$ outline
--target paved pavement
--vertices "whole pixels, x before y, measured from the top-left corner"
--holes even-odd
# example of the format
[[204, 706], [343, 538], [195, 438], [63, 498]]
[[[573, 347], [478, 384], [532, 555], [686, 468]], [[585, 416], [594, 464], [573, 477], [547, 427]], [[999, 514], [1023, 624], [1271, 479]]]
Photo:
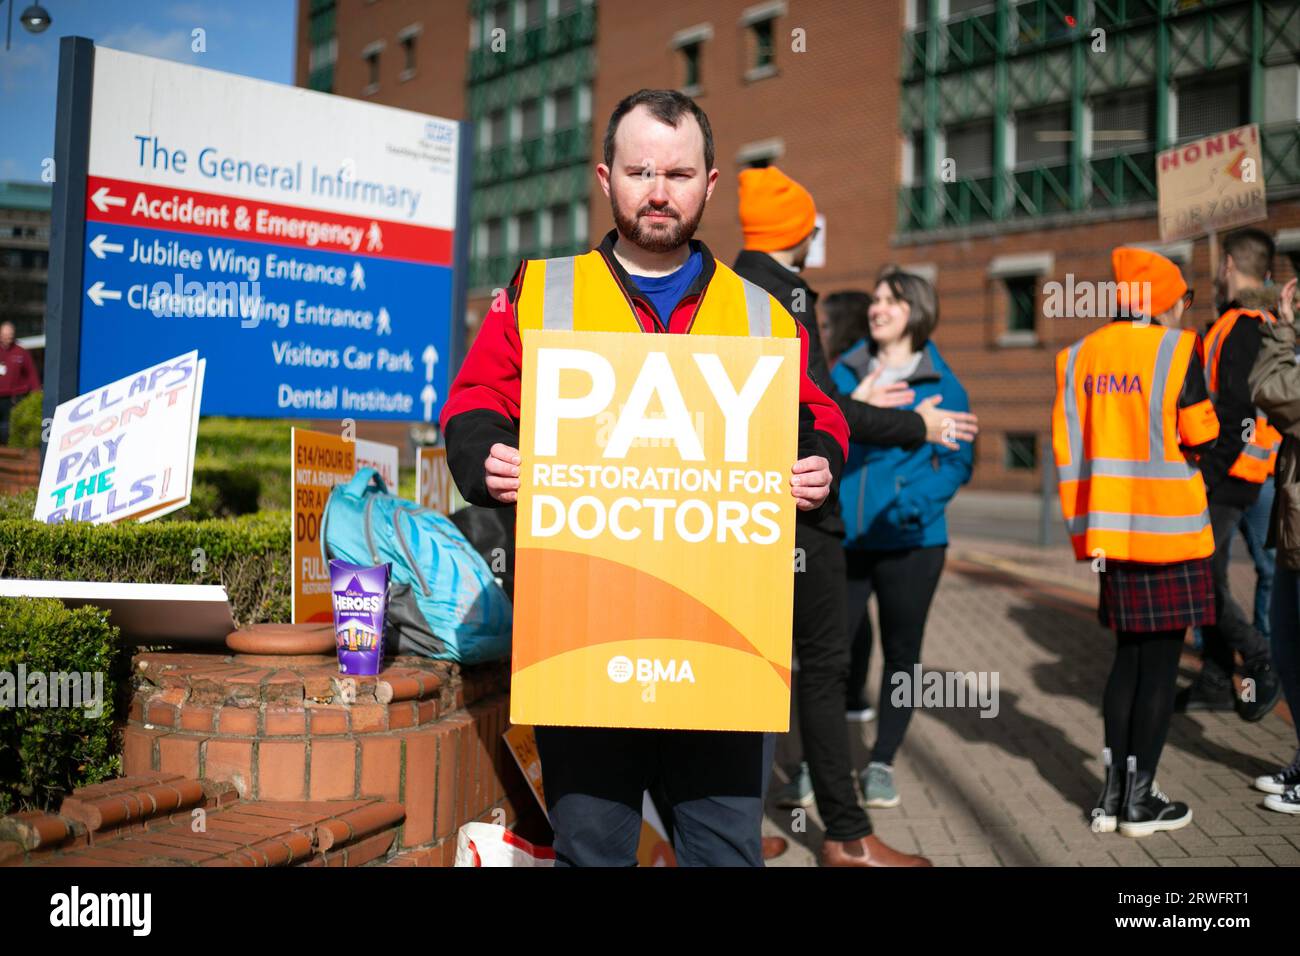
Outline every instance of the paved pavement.
[[[1267, 866], [1300, 864], [1300, 817], [1267, 811], [1250, 780], [1291, 761], [1297, 745], [1290, 715], [1283, 706], [1257, 724], [1246, 724], [1233, 714], [1175, 716], [1158, 775], [1162, 790], [1192, 806], [1195, 820], [1186, 829], [1139, 839], [1091, 832], [1086, 815], [1102, 785], [1100, 700], [1113, 655], [1113, 637], [1095, 621], [1096, 581], [1087, 564], [1076, 564], [1063, 544], [1042, 550], [1031, 544], [1034, 529], [1021, 522], [1018, 532], [1008, 523], [997, 538], [955, 535], [927, 629], [922, 658], [927, 670], [998, 672], [1000, 696], [997, 717], [981, 718], [978, 709], [922, 709], [915, 715], [894, 769], [902, 806], [871, 812], [877, 833], [893, 847], [930, 856], [938, 866], [1094, 865], [1099, 866]], [[770, 805], [763, 832], [790, 837], [791, 848], [769, 866], [811, 866], [824, 835], [814, 807], [803, 817]], [[1253, 598], [1253, 569], [1244, 561], [1233, 562], [1233, 591], [1248, 610]], [[849, 724], [855, 767], [865, 767], [875, 728]], [[1182, 660], [1181, 679], [1190, 680], [1197, 662], [1189, 647]], [[779, 747], [778, 763], [798, 752], [792, 734]], [[878, 655], [867, 688], [879, 686]]]

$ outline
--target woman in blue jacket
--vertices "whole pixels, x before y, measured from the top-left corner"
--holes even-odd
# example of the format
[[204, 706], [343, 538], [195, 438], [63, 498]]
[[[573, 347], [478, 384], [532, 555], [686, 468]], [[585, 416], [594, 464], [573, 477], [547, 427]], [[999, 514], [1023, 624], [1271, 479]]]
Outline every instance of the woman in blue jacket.
[[[853, 444], [841, 478], [840, 490], [849, 581], [849, 617], [862, 616], [854, 632], [848, 711], [866, 706], [859, 698], [868, 670], [872, 630], [866, 604], [872, 592], [876, 593], [884, 659], [877, 738], [867, 770], [862, 773], [862, 788], [869, 807], [893, 807], [901, 803], [893, 782], [893, 761], [910, 721], [910, 703], [914, 664], [918, 664], [927, 615], [943, 566], [947, 543], [945, 505], [972, 474], [972, 445], [963, 441], [955, 451], [932, 443], [913, 449]], [[933, 395], [940, 395], [942, 408], [968, 412], [967, 394], [930, 339], [938, 320], [938, 300], [931, 284], [907, 272], [888, 271], [879, 278], [869, 309], [869, 336], [841, 356], [832, 373], [838, 387], [865, 401], [873, 394], [896, 406], [901, 385], [905, 385], [902, 407], [911, 408]]]

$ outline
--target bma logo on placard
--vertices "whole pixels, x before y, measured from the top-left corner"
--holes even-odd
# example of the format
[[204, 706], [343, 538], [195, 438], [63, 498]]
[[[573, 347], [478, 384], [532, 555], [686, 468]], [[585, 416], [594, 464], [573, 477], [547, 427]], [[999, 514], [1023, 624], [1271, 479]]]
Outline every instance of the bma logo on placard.
[[680, 664], [674, 659], [670, 659], [666, 663], [658, 659], [639, 658], [634, 661], [626, 656], [619, 655], [610, 659], [607, 665], [607, 676], [616, 683], [625, 683], [635, 676], [637, 681], [642, 684], [664, 681], [671, 683], [684, 682], [695, 683], [695, 678], [689, 660], [683, 660]]

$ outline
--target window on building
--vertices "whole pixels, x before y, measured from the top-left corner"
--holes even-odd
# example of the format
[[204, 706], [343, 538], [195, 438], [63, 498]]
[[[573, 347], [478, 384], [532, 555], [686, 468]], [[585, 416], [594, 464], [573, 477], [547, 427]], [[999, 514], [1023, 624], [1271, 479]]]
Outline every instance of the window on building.
[[380, 52], [377, 50], [371, 50], [365, 54], [364, 58], [366, 63], [368, 88], [372, 90], [377, 89], [379, 85], [380, 69]]
[[1150, 89], [1123, 92], [1099, 98], [1092, 102], [1092, 155], [1100, 155], [1119, 152], [1146, 150], [1153, 148], [1155, 139], [1154, 122], [1154, 91]]
[[531, 255], [536, 252], [539, 240], [538, 231], [538, 217], [534, 211], [526, 211], [518, 215], [518, 250], [521, 255]]
[[496, 28], [504, 29], [508, 31], [513, 25], [510, 21], [510, 4], [507, 2], [499, 2], [491, 9], [490, 20], [488, 26], [489, 30]]
[[414, 74], [416, 67], [416, 47], [417, 35], [413, 33], [402, 36], [401, 42], [403, 57], [403, 69], [406, 74]]
[[945, 155], [941, 158], [954, 160], [956, 179], [971, 179], [987, 177], [993, 173], [993, 121], [989, 119], [947, 128], [945, 132]]
[[522, 141], [528, 141], [537, 138], [542, 134], [543, 122], [542, 104], [540, 99], [535, 98], [524, 102], [521, 113], [522, 117], [521, 135]]
[[525, 7], [525, 24], [527, 28], [532, 28], [540, 25], [546, 20], [546, 0], [526, 0]]
[[571, 244], [575, 241], [574, 237], [573, 222], [570, 208], [566, 205], [555, 205], [550, 208], [551, 232], [551, 241], [553, 246], [566, 246]]
[[497, 110], [490, 114], [488, 119], [489, 135], [489, 144], [494, 147], [503, 145], [508, 142], [508, 116], [505, 110]]
[[701, 45], [697, 42], [683, 45], [680, 49], [683, 61], [684, 75], [682, 87], [687, 90], [698, 87], [700, 83], [700, 63]]
[[557, 91], [553, 95], [555, 116], [554, 127], [558, 130], [567, 130], [576, 125], [576, 100], [572, 88], [565, 88]]
[[763, 69], [772, 67], [774, 63], [773, 19], [765, 19], [754, 22], [750, 27], [753, 33], [755, 42], [755, 57], [753, 63], [753, 69]]
[[1017, 113], [1015, 123], [1015, 158], [1017, 168], [1048, 165], [1063, 165], [1069, 161], [1070, 142], [1073, 135], [1070, 128], [1070, 110], [1068, 106], [1054, 106], [1047, 108]]
[[487, 221], [486, 255], [490, 257], [503, 256], [506, 252], [506, 230], [504, 221], [499, 218], [492, 218]]
[[909, 185], [920, 186], [924, 185], [926, 180], [925, 159], [925, 130], [914, 130], [907, 138], [907, 170], [910, 177]]
[[1009, 471], [1032, 470], [1037, 469], [1037, 435], [1033, 433], [1027, 433], [1007, 432], [1005, 436], [1004, 468]]
[[1007, 331], [1013, 333], [1031, 333], [1035, 331], [1036, 305], [1038, 278], [1034, 276], [1015, 276], [1004, 279], [1008, 298]]
[[1264, 68], [1264, 88], [1263, 121], [1265, 125], [1288, 123], [1292, 124], [1300, 123], [1300, 63], [1283, 63]]
[[1177, 90], [1177, 139], [1182, 142], [1210, 135], [1242, 125], [1247, 121], [1248, 111], [1247, 98], [1248, 83], [1245, 75], [1236, 73], [1219, 73], [1207, 77], [1180, 83]]

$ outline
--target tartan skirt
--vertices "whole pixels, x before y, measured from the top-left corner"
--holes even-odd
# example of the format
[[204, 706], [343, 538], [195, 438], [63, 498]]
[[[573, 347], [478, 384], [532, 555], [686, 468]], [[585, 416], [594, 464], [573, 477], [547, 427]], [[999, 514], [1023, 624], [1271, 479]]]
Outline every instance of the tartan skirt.
[[1116, 631], [1139, 632], [1169, 631], [1217, 623], [1211, 559], [1207, 557], [1184, 562], [1166, 564], [1108, 561], [1100, 576], [1099, 619], [1102, 625]]

